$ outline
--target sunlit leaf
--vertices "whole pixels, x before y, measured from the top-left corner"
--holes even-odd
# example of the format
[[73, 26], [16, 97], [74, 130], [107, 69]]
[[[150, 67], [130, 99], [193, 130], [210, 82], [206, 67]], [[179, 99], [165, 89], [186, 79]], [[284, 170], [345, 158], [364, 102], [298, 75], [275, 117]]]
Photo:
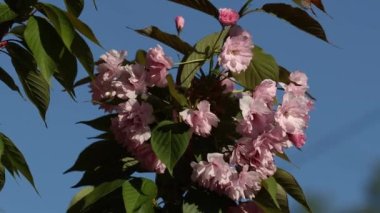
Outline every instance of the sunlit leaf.
[[131, 180], [124, 182], [122, 187], [122, 191], [124, 202], [125, 208], [128, 213], [143, 212], [150, 213], [154, 213], [153, 202], [157, 194], [157, 188], [156, 184], [152, 181], [148, 179], [142, 178], [135, 178]]
[[293, 7], [289, 5], [281, 3], [274, 3], [272, 4], [265, 4], [262, 8], [262, 10], [268, 13], [270, 13], [278, 17], [287, 21], [291, 24], [300, 29], [312, 35], [313, 35], [322, 40], [328, 42], [325, 32], [322, 26], [313, 18], [306, 12], [303, 10], [299, 8]]
[[45, 116], [49, 105], [50, 99], [50, 91], [49, 84], [42, 75], [37, 69], [37, 65], [32, 56], [27, 50], [21, 47], [18, 44], [11, 42], [7, 46], [7, 50], [11, 57], [13, 65], [15, 68], [21, 82], [24, 90], [27, 96], [37, 108], [40, 114], [45, 122]]
[[148, 37], [152, 38], [165, 44], [171, 47], [179, 52], [183, 54], [187, 54], [194, 49], [187, 43], [179, 38], [178, 36], [161, 31], [160, 29], [155, 26], [151, 26], [143, 29], [138, 29], [134, 31], [138, 32], [138, 33]]
[[175, 166], [178, 161], [182, 156], [186, 150], [189, 143], [190, 137], [189, 131], [187, 126], [183, 123], [175, 123], [171, 121], [162, 121], [153, 129], [152, 134], [151, 142], [153, 151], [154, 151], [159, 159], [165, 164], [171, 174]]
[[276, 180], [272, 177], [270, 177], [262, 181], [262, 185], [265, 190], [267, 191], [277, 208], [280, 208], [280, 206], [277, 200], [277, 184]]
[[178, 68], [177, 83], [178, 83], [185, 87], [190, 87], [192, 81], [196, 73], [202, 66], [206, 61], [212, 57], [215, 50], [220, 50], [225, 39], [228, 34], [229, 28], [220, 32], [211, 34], [198, 41], [195, 46], [193, 51], [182, 60], [182, 65]]
[[208, 0], [170, 0], [168, 1], [174, 2], [178, 4], [181, 4], [194, 9], [205, 13], [218, 19], [219, 15], [219, 12], [217, 8]]
[[0, 3], [0, 23], [3, 23], [14, 19], [17, 18], [18, 15], [12, 10], [11, 10], [7, 4]]
[[[44, 77], [47, 82], [50, 82], [51, 77], [57, 69], [56, 64], [51, 57], [47, 50], [50, 46], [56, 44], [56, 41], [52, 40], [51, 33], [55, 33], [54, 29], [49, 27], [50, 24], [42, 18], [31, 16], [28, 21], [28, 23], [24, 33], [25, 40], [30, 50], [31, 50], [39, 68]], [[55, 51], [57, 48], [51, 48], [49, 49]]]
[[258, 85], [265, 79], [271, 79], [277, 82], [279, 78], [279, 68], [274, 58], [270, 55], [264, 52], [260, 47], [256, 45], [253, 49], [253, 58], [247, 69], [239, 74], [232, 74], [237, 81], [237, 82], [246, 88], [250, 90], [254, 89]]

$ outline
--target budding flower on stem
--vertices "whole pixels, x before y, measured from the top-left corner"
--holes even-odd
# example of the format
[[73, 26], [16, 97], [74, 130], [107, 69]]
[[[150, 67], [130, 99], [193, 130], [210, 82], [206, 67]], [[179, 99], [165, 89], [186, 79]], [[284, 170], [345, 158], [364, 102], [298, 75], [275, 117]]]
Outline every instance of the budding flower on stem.
[[180, 34], [180, 33], [184, 27], [185, 21], [185, 20], [182, 16], [178, 16], [175, 18], [176, 30], [177, 28], [177, 33]]
[[219, 11], [219, 19], [220, 23], [224, 26], [231, 26], [236, 24], [240, 17], [239, 13], [236, 11], [232, 9], [228, 8], [220, 8]]

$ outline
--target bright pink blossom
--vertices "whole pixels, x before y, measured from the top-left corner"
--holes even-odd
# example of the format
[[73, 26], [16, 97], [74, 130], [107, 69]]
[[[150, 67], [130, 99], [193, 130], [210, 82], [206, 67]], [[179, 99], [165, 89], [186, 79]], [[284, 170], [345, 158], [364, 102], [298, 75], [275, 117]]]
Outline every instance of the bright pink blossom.
[[235, 25], [239, 19], [240, 17], [238, 12], [232, 9], [228, 8], [223, 8], [219, 9], [219, 19], [220, 23], [224, 26], [228, 26]]
[[185, 23], [185, 19], [181, 16], [177, 16], [175, 19], [175, 23], [176, 27], [178, 33], [181, 32], [184, 27]]
[[230, 32], [230, 36], [226, 40], [222, 48], [222, 51], [219, 56], [218, 61], [223, 68], [232, 72], [239, 73], [247, 69], [251, 61], [253, 56], [252, 49], [254, 47], [252, 41], [251, 36], [248, 32], [243, 30], [240, 26], [234, 26]]
[[198, 110], [186, 109], [184, 111], [180, 112], [180, 115], [185, 122], [189, 125], [195, 134], [205, 137], [206, 137], [211, 133], [212, 127], [217, 127], [218, 125], [219, 120], [217, 116], [213, 113], [210, 110], [210, 104], [208, 101], [204, 100], [200, 102], [199, 102], [197, 106]]
[[154, 48], [150, 48], [147, 53], [147, 71], [148, 69], [147, 78], [147, 82], [152, 86], [165, 87], [167, 83], [166, 77], [168, 73], [168, 69], [170, 69], [173, 65], [173, 63], [171, 59], [167, 56], [165, 54], [161, 46], [157, 45], [158, 46]]
[[306, 138], [305, 134], [301, 133], [302, 134], [288, 134], [289, 139], [297, 148], [301, 148], [305, 143], [306, 142]]

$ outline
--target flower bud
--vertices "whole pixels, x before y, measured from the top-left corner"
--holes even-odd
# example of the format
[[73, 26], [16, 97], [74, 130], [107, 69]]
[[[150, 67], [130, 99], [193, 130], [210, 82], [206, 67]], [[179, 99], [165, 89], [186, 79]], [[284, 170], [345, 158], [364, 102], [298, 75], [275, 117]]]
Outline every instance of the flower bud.
[[219, 19], [220, 23], [224, 26], [230, 26], [235, 25], [237, 21], [238, 21], [240, 17], [238, 13], [234, 10], [229, 8], [222, 8], [220, 9], [219, 10]]
[[177, 16], [175, 19], [176, 28], [178, 33], [180, 33], [184, 27], [185, 21], [185, 19], [181, 16]]

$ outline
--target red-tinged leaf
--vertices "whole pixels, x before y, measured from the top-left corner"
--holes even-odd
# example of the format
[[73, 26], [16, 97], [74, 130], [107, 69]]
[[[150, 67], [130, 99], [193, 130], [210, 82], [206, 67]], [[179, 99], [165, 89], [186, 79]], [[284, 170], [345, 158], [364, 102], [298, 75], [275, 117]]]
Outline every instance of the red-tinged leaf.
[[306, 12], [299, 8], [293, 7], [287, 4], [279, 3], [275, 3], [271, 4], [265, 4], [262, 8], [263, 11], [267, 12], [287, 21], [294, 26], [328, 43], [329, 43], [326, 36], [325, 32], [322, 26], [313, 18]]
[[218, 19], [219, 15], [219, 12], [217, 8], [208, 0], [170, 0], [168, 1], [174, 2], [178, 4], [181, 4], [194, 9], [205, 13]]
[[326, 12], [325, 9], [325, 8], [323, 4], [322, 0], [311, 0], [312, 4], [314, 5], [319, 9], [324, 12]]
[[186, 54], [192, 51], [193, 49], [191, 45], [185, 42], [178, 37], [178, 36], [161, 31], [160, 29], [155, 26], [150, 26], [143, 29], [140, 29], [134, 30], [138, 33], [145, 36], [152, 38], [165, 44], [183, 54]]

